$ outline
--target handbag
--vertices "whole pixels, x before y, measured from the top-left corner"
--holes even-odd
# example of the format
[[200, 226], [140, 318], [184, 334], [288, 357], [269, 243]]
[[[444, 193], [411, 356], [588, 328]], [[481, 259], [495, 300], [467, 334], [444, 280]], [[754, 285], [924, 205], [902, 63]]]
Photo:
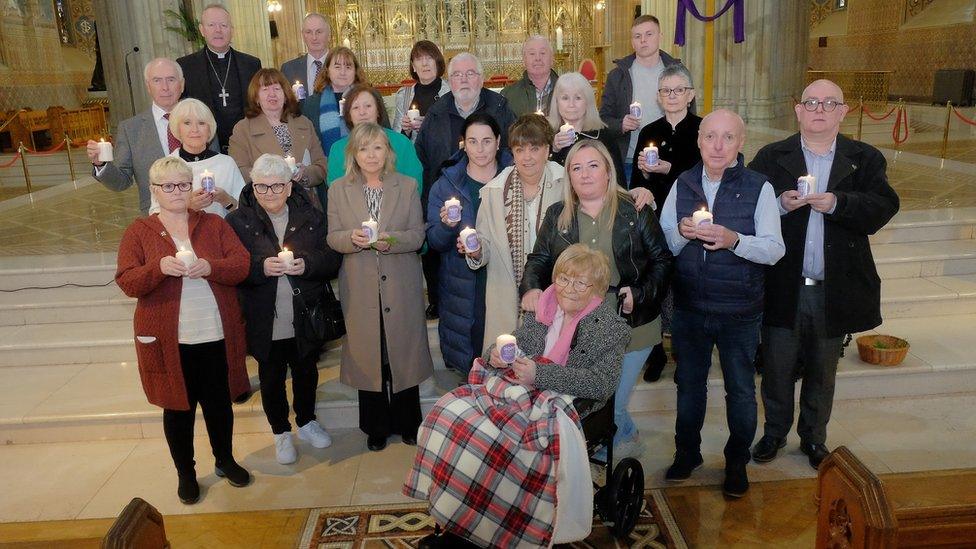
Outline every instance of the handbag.
[[340, 302], [336, 299], [330, 283], [326, 281], [323, 293], [320, 299], [314, 302], [307, 301], [301, 291], [296, 285], [292, 284], [292, 292], [296, 299], [295, 320], [296, 343], [300, 354], [304, 356], [313, 352], [318, 352], [325, 343], [342, 337], [346, 332], [345, 324]]

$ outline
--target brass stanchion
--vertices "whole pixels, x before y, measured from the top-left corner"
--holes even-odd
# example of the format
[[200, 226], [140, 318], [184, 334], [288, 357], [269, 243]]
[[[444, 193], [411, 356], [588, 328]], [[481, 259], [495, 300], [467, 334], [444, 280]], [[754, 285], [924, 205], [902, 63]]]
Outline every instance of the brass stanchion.
[[66, 134], [64, 140], [65, 144], [65, 148], [67, 156], [70, 174], [72, 182], [76, 182], [76, 177], [71, 156], [71, 144], [70, 140]]
[[947, 153], [947, 144], [952, 111], [951, 99], [946, 104], [946, 118], [943, 137], [941, 149], [941, 158], [945, 160]]
[[26, 148], [21, 140], [19, 144], [18, 152], [21, 154], [22, 167], [25, 178], [25, 183], [29, 194], [32, 193], [32, 189], [27, 162], [26, 161]]
[[864, 111], [864, 104], [863, 95], [859, 99], [859, 110], [857, 130], [857, 135], [856, 140], [860, 141], [862, 134], [863, 119]]

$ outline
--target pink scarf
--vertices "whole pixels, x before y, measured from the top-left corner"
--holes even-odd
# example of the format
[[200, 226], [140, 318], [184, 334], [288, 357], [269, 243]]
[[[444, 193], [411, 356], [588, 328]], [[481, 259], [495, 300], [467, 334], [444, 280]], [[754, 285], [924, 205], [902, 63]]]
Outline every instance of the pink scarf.
[[[561, 333], [556, 343], [546, 357], [553, 362], [565, 366], [570, 351], [570, 347], [579, 321], [585, 316], [597, 308], [603, 301], [603, 297], [592, 297], [588, 304], [570, 318], [564, 317]], [[552, 329], [554, 320], [559, 309], [556, 294], [557, 287], [553, 284], [544, 291], [537, 304], [535, 315], [536, 320]]]

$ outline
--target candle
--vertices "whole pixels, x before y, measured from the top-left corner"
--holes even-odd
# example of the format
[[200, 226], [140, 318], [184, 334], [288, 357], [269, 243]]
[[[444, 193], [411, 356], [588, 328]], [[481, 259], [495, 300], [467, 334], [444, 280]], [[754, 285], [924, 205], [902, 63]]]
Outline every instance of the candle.
[[338, 106], [339, 114], [341, 117], [344, 113], [345, 98], [341, 98], [339, 101]]
[[694, 212], [692, 218], [693, 222], [696, 227], [699, 226], [712, 223], [713, 218], [713, 214], [704, 207], [699, 210]]
[[502, 334], [496, 337], [496, 346], [500, 359], [507, 364], [512, 364], [516, 360], [518, 353], [518, 348], [516, 338], [510, 334]]
[[480, 240], [478, 239], [477, 230], [467, 227], [460, 232], [460, 237], [464, 246], [466, 253], [472, 253], [478, 251], [480, 248]]
[[292, 268], [294, 260], [294, 255], [293, 251], [283, 248], [277, 255], [278, 259], [286, 262], [286, 268]]
[[799, 198], [803, 198], [809, 195], [817, 192], [817, 188], [816, 177], [811, 175], [798, 177], [797, 184], [797, 189], [799, 193]]
[[643, 153], [645, 161], [649, 166], [653, 166], [658, 164], [659, 159], [658, 148], [652, 143], [651, 143], [643, 149]]
[[533, 113], [539, 116], [545, 116], [544, 112], [542, 110], [538, 110]]
[[351, 47], [351, 43], [349, 38], [347, 37], [343, 39], [342, 43], [344, 47], [349, 48]]
[[362, 222], [362, 229], [366, 236], [369, 244], [376, 243], [378, 236], [378, 223], [371, 218], [367, 221]]
[[290, 155], [288, 155], [283, 158], [289, 167], [293, 174], [297, 171], [297, 166], [295, 158]]
[[556, 47], [557, 51], [563, 51], [563, 30], [561, 26], [558, 26], [555, 31], [556, 39]]
[[307, 97], [307, 93], [305, 87], [301, 82], [296, 80], [295, 84], [292, 87], [293, 92], [296, 97], [299, 101], [303, 100]]
[[416, 122], [420, 117], [420, 113], [419, 109], [417, 109], [416, 105], [412, 105], [410, 109], [407, 112], [408, 119], [412, 122]]
[[103, 139], [99, 139], [98, 148], [99, 152], [98, 157], [99, 162], [110, 162], [114, 160], [113, 146], [111, 142], [107, 142]]
[[560, 133], [567, 133], [572, 141], [576, 140], [575, 128], [569, 124], [563, 124], [560, 128]]
[[629, 112], [631, 116], [638, 119], [642, 119], [642, 104], [638, 101], [634, 101], [629, 107]]
[[201, 174], [200, 179], [200, 185], [203, 190], [208, 193], [214, 192], [215, 188], [215, 181], [213, 172], [209, 170], [205, 169]]
[[184, 266], [188, 268], [196, 261], [195, 253], [191, 250], [186, 250], [185, 248], [181, 248], [176, 254], [177, 259], [183, 262]]
[[461, 202], [456, 198], [453, 197], [445, 201], [445, 206], [447, 209], [447, 218], [449, 222], [455, 223], [460, 221], [462, 209]]

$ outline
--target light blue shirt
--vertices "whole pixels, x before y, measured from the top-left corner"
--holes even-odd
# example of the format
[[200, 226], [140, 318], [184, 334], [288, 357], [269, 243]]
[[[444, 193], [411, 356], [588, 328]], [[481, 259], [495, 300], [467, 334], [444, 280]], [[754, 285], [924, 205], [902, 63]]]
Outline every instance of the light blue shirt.
[[[804, 247], [802, 273], [803, 277], [819, 280], [824, 280], [824, 218], [822, 213], [810, 208]], [[836, 150], [836, 138], [826, 154], [819, 154], [808, 148], [801, 136], [801, 146], [808, 174], [816, 177], [817, 193], [825, 193]], [[782, 207], [782, 203], [777, 199], [781, 216], [787, 213]], [[827, 213], [833, 213], [835, 206]]]
[[[757, 203], [754, 215], [755, 235], [744, 235], [738, 232], [739, 243], [732, 252], [736, 255], [754, 263], [773, 265], [785, 254], [785, 246], [782, 238], [778, 204], [772, 185], [768, 181], [763, 184]], [[660, 221], [672, 254], [677, 256], [689, 241], [680, 234], [676, 210], [676, 199], [677, 185], [673, 185], [663, 205]], [[705, 193], [709, 211], [713, 210], [714, 200], [717, 194], [721, 181], [711, 181], [703, 168], [702, 175], [702, 188]], [[709, 252], [705, 250], [706, 257]]]

